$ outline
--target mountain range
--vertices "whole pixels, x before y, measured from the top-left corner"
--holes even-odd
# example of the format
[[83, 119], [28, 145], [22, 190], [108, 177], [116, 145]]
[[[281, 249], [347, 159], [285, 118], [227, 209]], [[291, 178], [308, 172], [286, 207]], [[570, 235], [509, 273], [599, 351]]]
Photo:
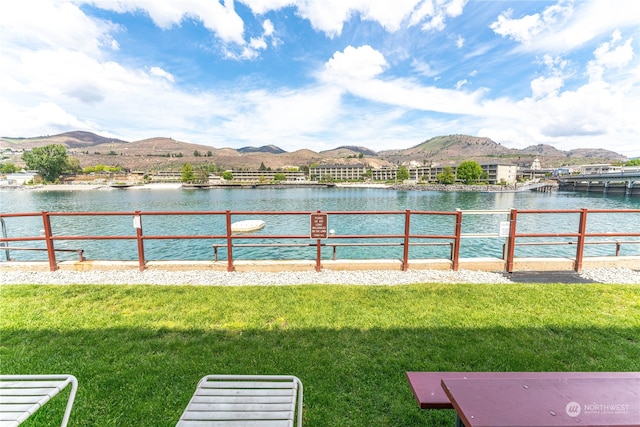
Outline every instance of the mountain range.
[[365, 164], [372, 168], [391, 167], [401, 165], [456, 164], [466, 160], [473, 160], [483, 164], [487, 162], [528, 165], [537, 157], [544, 168], [578, 164], [624, 162], [627, 157], [606, 149], [576, 149], [568, 151], [561, 151], [550, 145], [540, 144], [521, 149], [508, 148], [488, 138], [465, 135], [438, 136], [406, 149], [383, 150], [377, 152], [361, 146], [342, 146], [331, 150], [317, 152], [307, 149], [288, 152], [274, 145], [258, 147], [220, 148], [180, 141], [165, 137], [155, 137], [131, 142], [118, 139], [103, 137], [90, 132], [75, 131], [55, 135], [26, 138], [0, 137], [0, 150], [4, 150], [3, 161], [10, 160], [20, 164], [20, 156], [15, 153], [12, 160], [7, 153], [11, 151], [16, 152], [50, 144], [59, 144], [65, 147], [69, 155], [78, 158], [82, 167], [99, 165], [118, 166], [132, 170], [157, 170], [180, 169], [186, 163], [196, 164], [209, 163], [228, 169], [256, 169], [262, 165], [272, 169], [305, 166], [313, 164]]

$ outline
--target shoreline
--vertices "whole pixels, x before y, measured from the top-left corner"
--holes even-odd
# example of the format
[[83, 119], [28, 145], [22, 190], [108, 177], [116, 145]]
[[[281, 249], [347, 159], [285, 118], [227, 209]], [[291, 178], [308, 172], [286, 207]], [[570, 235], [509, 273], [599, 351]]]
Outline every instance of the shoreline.
[[[43, 192], [48, 191], [90, 191], [97, 190], [101, 191], [106, 190], [121, 190], [123, 189], [116, 186], [111, 186], [107, 184], [40, 184], [42, 185], [28, 186], [24, 185], [20, 186], [1, 186], [0, 189]], [[125, 188], [128, 190], [138, 190], [142, 189], [153, 190], [157, 189], [161, 190], [174, 189], [181, 189], [183, 184], [177, 183], [151, 183], [153, 184], [133, 185]]]
[[[491, 184], [473, 185], [453, 184], [449, 185], [437, 184], [398, 184], [376, 183], [359, 183], [336, 183], [335, 188], [351, 188], [384, 189], [400, 191], [427, 191], [450, 192], [504, 192], [502, 193], [527, 191], [533, 188], [529, 184], [511, 184], [506, 186]], [[40, 192], [49, 191], [90, 191], [94, 190], [98, 191], [111, 190], [168, 190], [183, 189], [182, 183], [148, 183], [150, 184], [133, 185], [120, 188], [106, 184], [44, 184], [32, 186], [20, 185], [22, 186], [0, 186], [0, 190], [38, 191]], [[288, 184], [274, 184], [273, 188], [287, 188]], [[297, 188], [301, 185], [298, 183], [291, 184], [291, 188]], [[269, 188], [269, 186], [261, 186], [257, 188]], [[231, 185], [228, 188], [238, 188]], [[555, 183], [548, 185], [557, 186]], [[225, 188], [227, 187], [214, 187], [217, 188]]]

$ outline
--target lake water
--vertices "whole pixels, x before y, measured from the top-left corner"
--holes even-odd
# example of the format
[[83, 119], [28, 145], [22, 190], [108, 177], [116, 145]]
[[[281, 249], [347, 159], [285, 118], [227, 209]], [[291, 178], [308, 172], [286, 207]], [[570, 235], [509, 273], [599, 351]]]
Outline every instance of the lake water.
[[[0, 206], [3, 213], [48, 211], [52, 212], [175, 211], [269, 211], [273, 212], [350, 211], [428, 211], [536, 209], [544, 210], [587, 209], [640, 209], [640, 199], [626, 196], [563, 192], [542, 193], [526, 192], [510, 193], [403, 191], [375, 188], [279, 188], [190, 190], [180, 189], [104, 189], [86, 191], [56, 191], [0, 190]], [[225, 235], [225, 216], [195, 216], [143, 217], [144, 235], [175, 234]], [[135, 235], [130, 216], [98, 217], [81, 217], [52, 218], [55, 235]], [[375, 215], [367, 216], [331, 215], [328, 226], [338, 235], [365, 234], [402, 234], [404, 229], [403, 215]], [[145, 240], [145, 255], [147, 260], [200, 260], [213, 259], [212, 243], [225, 244], [208, 240]], [[136, 241], [111, 240], [98, 242], [82, 241], [56, 241], [56, 248], [83, 248], [88, 259], [137, 260]], [[578, 232], [578, 214], [523, 216], [518, 219], [518, 232]], [[252, 216], [248, 215], [233, 219], [264, 219], [267, 226], [255, 235], [309, 235], [309, 217], [285, 215]], [[290, 247], [286, 248], [245, 247], [234, 249], [234, 259], [315, 259], [315, 248]], [[640, 215], [588, 214], [588, 232], [637, 232], [640, 228]], [[504, 238], [463, 238], [460, 257], [501, 257]], [[338, 259], [401, 258], [402, 247], [375, 247], [343, 247], [338, 249]], [[452, 217], [420, 216], [412, 219], [411, 234], [453, 234]], [[498, 233], [500, 222], [507, 219], [506, 215], [475, 215], [464, 213], [462, 233]], [[35, 236], [43, 226], [40, 218], [6, 218], [6, 225], [8, 237]], [[525, 246], [516, 248], [516, 256], [574, 256], [575, 245], [556, 246]], [[450, 249], [446, 246], [411, 247], [411, 258], [448, 258]], [[614, 255], [614, 245], [587, 245], [585, 256]], [[12, 259], [46, 259], [46, 252], [11, 251]], [[640, 255], [640, 244], [622, 245], [622, 255]], [[29, 242], [20, 246], [43, 247], [42, 242]], [[75, 259], [74, 254], [60, 254], [59, 259]], [[331, 257], [331, 248], [324, 248], [323, 258]], [[266, 241], [252, 239], [243, 243], [258, 243]], [[226, 250], [220, 250], [220, 259], [225, 259]], [[618, 240], [633, 240], [638, 238], [618, 238]], [[314, 242], [307, 239], [298, 243]]]

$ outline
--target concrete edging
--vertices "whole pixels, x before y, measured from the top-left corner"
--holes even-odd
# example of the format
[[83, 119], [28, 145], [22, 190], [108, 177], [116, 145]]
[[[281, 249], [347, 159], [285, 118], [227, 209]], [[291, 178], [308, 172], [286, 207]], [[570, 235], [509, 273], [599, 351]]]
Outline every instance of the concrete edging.
[[[235, 272], [314, 271], [316, 266], [315, 260], [258, 260], [246, 261], [234, 261]], [[384, 270], [402, 270], [402, 261], [397, 259], [376, 259], [372, 260], [322, 260], [322, 269], [334, 271]], [[186, 271], [227, 271], [227, 261], [148, 261], [145, 266], [145, 270]], [[515, 258], [513, 271], [574, 271], [575, 260], [568, 258]], [[57, 264], [60, 271], [102, 271], [139, 270], [139, 265], [137, 261], [64, 261]], [[582, 269], [611, 268], [625, 268], [635, 270], [640, 269], [640, 256], [619, 256], [617, 257], [587, 257], [583, 259]], [[504, 260], [496, 258], [460, 258], [459, 263], [459, 270], [498, 272], [506, 272], [506, 264]], [[21, 271], [32, 271], [36, 272], [49, 271], [49, 264], [45, 261], [5, 261], [0, 263], [0, 272]], [[408, 270], [452, 270], [452, 261], [444, 259], [423, 259], [410, 261]]]

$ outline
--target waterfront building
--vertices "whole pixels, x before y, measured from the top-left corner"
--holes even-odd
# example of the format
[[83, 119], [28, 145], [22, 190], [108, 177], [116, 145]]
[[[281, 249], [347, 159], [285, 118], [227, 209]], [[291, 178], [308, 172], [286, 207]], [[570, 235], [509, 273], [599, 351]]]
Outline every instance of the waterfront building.
[[[397, 174], [398, 168], [385, 167], [381, 168], [372, 169], [372, 177], [371, 175], [373, 181], [393, 181], [397, 179]], [[411, 176], [411, 169], [410, 174]]]
[[584, 175], [597, 174], [619, 172], [622, 170], [622, 166], [614, 166], [610, 164], [592, 164], [588, 165], [581, 165], [579, 174]]
[[233, 175], [233, 181], [237, 182], [256, 183], [273, 181], [276, 174], [285, 176], [287, 181], [305, 181], [306, 179], [304, 172], [300, 171], [277, 171], [255, 170], [237, 171], [231, 171]]
[[518, 168], [516, 165], [508, 164], [483, 164], [481, 166], [484, 172], [487, 173], [487, 180], [489, 184], [499, 184], [501, 183], [510, 184], [517, 182]]
[[361, 180], [367, 172], [367, 168], [361, 164], [356, 165], [319, 165], [310, 167], [309, 173], [312, 180], [324, 180], [331, 179], [329, 180], [348, 181]]

